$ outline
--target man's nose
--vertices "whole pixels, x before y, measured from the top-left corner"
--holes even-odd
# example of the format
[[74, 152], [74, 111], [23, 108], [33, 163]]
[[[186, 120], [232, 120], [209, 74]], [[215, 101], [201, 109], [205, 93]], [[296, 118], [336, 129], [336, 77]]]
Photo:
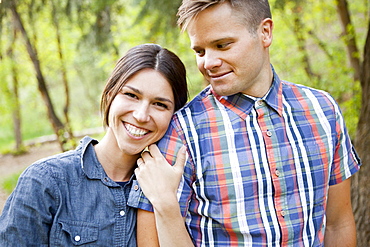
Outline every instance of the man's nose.
[[213, 69], [221, 66], [222, 62], [222, 61], [217, 54], [217, 52], [209, 51], [207, 51], [204, 56], [204, 69], [209, 70], [213, 70]]

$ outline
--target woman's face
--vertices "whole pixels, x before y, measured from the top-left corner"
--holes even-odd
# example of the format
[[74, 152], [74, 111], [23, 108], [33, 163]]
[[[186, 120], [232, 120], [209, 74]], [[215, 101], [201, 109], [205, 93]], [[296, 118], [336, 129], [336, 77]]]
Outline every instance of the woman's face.
[[133, 155], [140, 153], [145, 147], [157, 141], [163, 136], [167, 129], [175, 108], [173, 92], [169, 83], [159, 72], [152, 69], [143, 69], [137, 73], [130, 79], [126, 83], [121, 90], [115, 97], [111, 105], [109, 115], [109, 127], [120, 150], [126, 154]]

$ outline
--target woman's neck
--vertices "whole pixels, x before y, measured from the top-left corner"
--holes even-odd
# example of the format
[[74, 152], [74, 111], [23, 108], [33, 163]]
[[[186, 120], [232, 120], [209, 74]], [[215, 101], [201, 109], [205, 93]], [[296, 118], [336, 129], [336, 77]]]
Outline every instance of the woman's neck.
[[97, 157], [99, 161], [103, 167], [107, 175], [114, 181], [128, 181], [131, 177], [136, 167], [136, 161], [140, 156], [140, 154], [134, 155], [129, 155], [122, 152], [118, 147], [117, 143], [110, 140], [112, 139], [108, 140], [105, 135], [100, 142], [94, 146]]

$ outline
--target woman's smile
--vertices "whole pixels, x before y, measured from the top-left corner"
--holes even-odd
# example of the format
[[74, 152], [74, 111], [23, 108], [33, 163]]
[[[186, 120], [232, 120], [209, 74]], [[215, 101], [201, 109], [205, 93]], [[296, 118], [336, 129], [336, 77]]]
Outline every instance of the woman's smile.
[[123, 123], [127, 131], [129, 135], [130, 135], [134, 138], [140, 138], [144, 136], [150, 132], [149, 130], [142, 128], [136, 126], [126, 122]]

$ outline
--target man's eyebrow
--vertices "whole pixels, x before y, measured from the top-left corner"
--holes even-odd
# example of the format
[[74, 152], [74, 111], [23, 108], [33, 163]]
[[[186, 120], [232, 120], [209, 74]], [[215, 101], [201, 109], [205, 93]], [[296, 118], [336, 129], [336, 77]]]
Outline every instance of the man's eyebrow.
[[[170, 99], [163, 97], [155, 97], [154, 99], [159, 101], [168, 102], [172, 104], [174, 104]], [[134, 92], [139, 94], [141, 95], [143, 94], [142, 91], [141, 91], [138, 89], [134, 87], [127, 85], [122, 86], [125, 87], [129, 88], [134, 91]]]
[[228, 40], [231, 40], [233, 38], [231, 37], [225, 37], [211, 41], [211, 44], [213, 44]]
[[[233, 37], [228, 37], [230, 36], [226, 37], [225, 37], [214, 40], [209, 43], [211, 44], [217, 44], [217, 43], [233, 39]], [[195, 45], [196, 46], [192, 46], [191, 49], [194, 50], [198, 50], [203, 49], [202, 47]]]
[[198, 50], [203, 49], [199, 46], [192, 46], [191, 49], [194, 50]]

